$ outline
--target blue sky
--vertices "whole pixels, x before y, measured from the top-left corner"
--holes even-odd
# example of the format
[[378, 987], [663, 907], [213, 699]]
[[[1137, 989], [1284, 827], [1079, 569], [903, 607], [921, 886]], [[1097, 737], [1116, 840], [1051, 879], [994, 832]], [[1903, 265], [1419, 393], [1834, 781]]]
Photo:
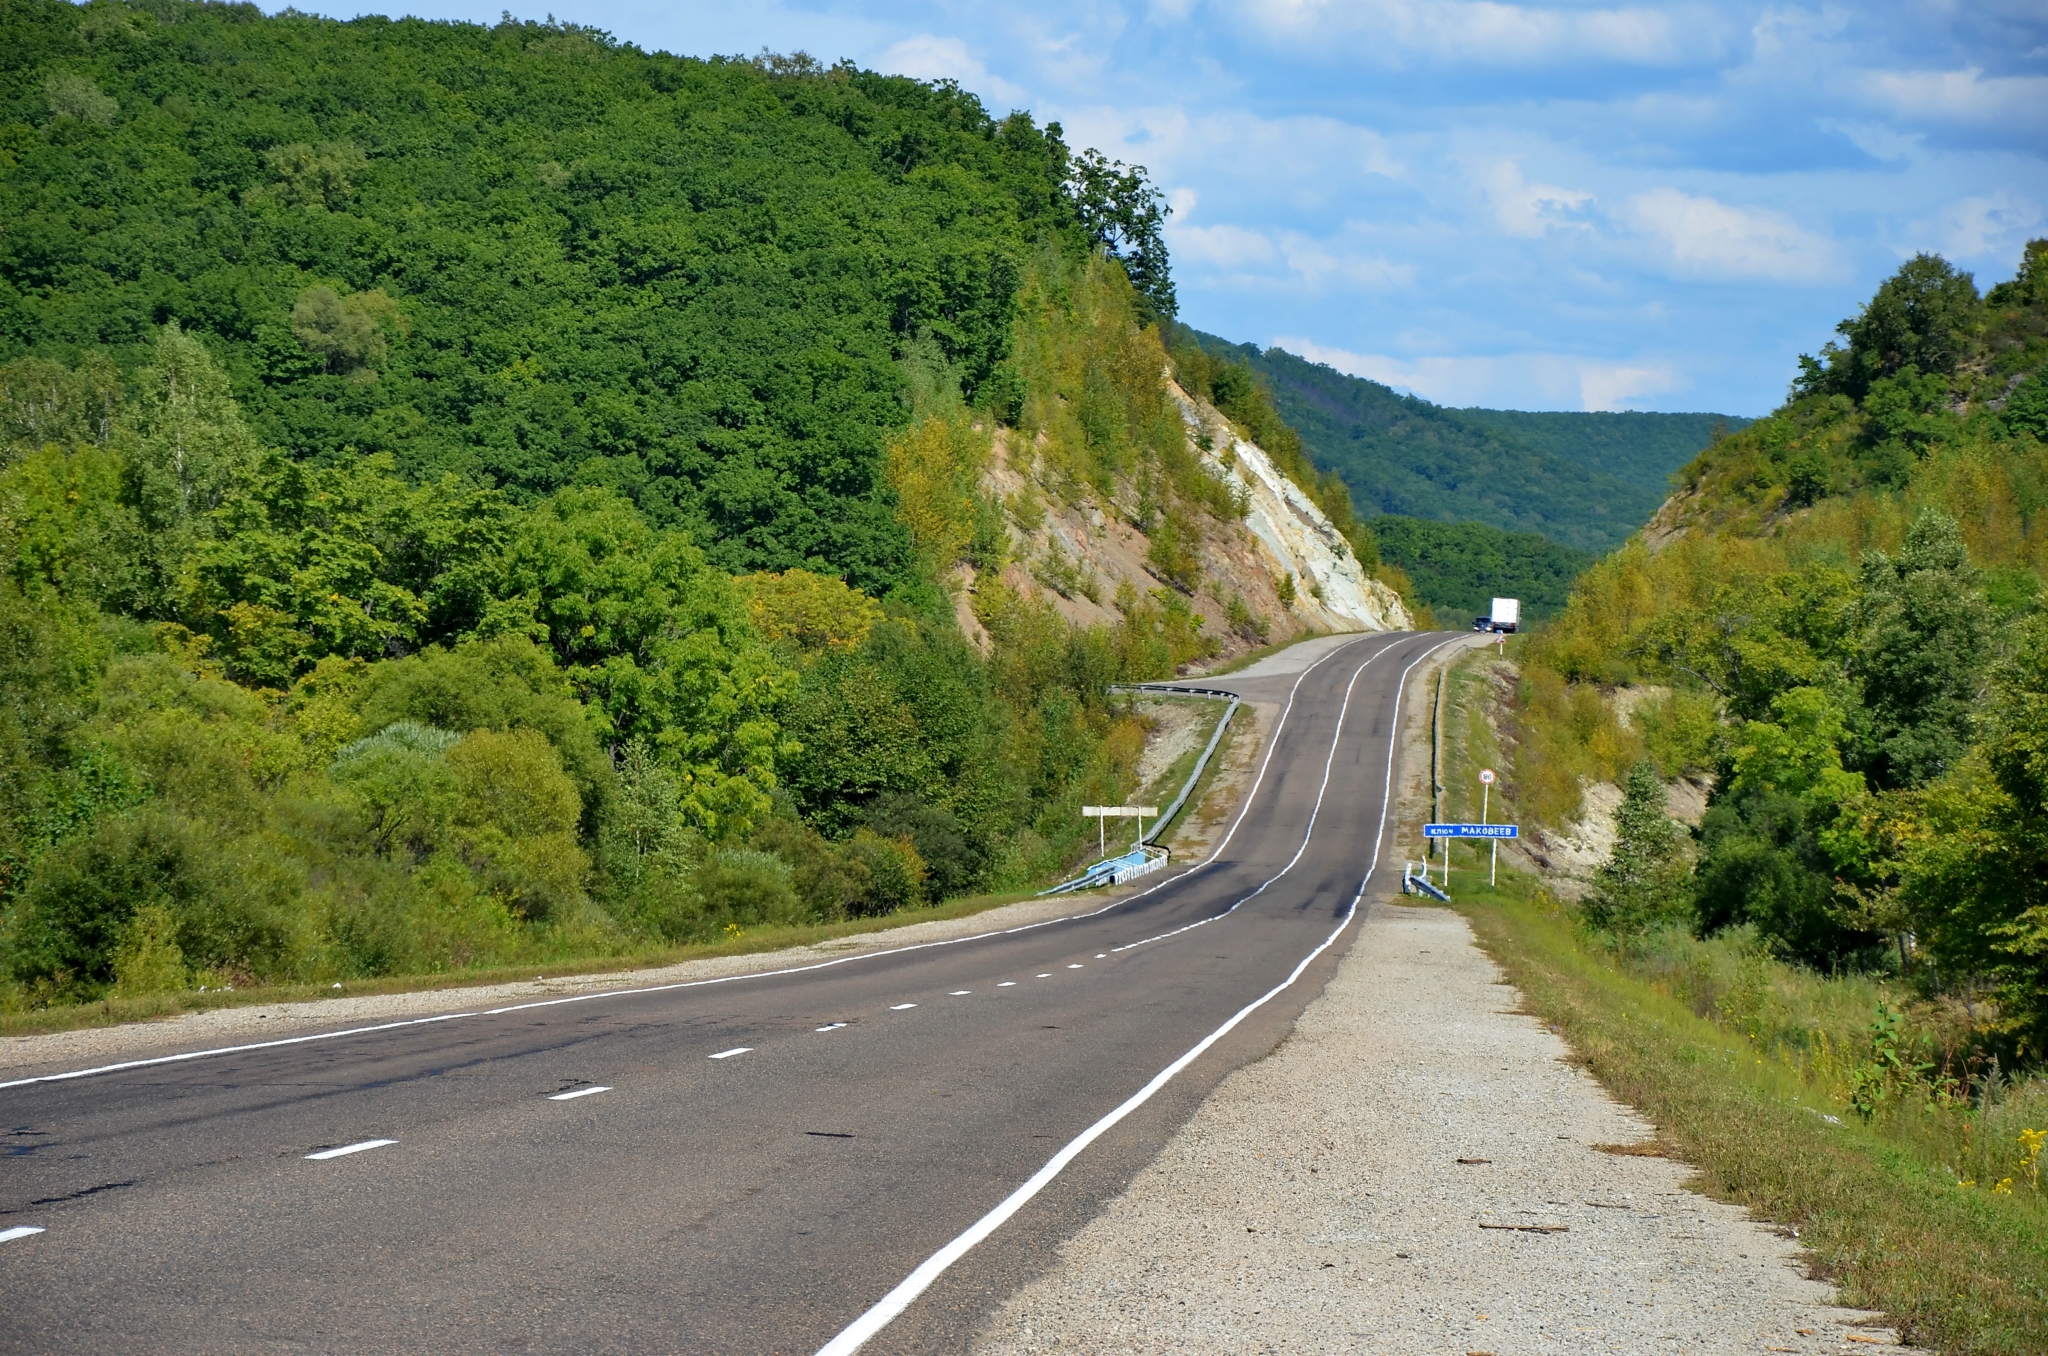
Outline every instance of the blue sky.
[[[1070, 142], [1146, 166], [1176, 207], [1169, 232], [1184, 321], [1231, 338], [1281, 346], [1448, 404], [1538, 409], [1658, 409], [1760, 414], [1781, 400], [1799, 352], [1812, 350], [1915, 250], [1939, 251], [1987, 285], [2011, 275], [2025, 239], [2048, 234], [2048, 5], [2041, 0], [1800, 5], [1710, 1], [1656, 5], [1393, 0], [1042, 0], [1034, 4], [554, 1], [552, 13], [648, 48], [693, 55], [795, 50], [922, 77], [954, 77], [998, 112], [1020, 107], [1064, 125]], [[377, 11], [494, 22], [507, 0], [436, 0], [356, 6], [311, 5], [335, 16]]]

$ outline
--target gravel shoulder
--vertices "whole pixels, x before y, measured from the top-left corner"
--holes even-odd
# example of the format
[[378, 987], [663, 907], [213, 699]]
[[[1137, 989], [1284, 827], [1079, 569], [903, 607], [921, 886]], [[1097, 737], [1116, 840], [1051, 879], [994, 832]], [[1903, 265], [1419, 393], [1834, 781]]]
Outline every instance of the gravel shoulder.
[[[1038, 1356], [1042, 1353], [1380, 1353], [1503, 1356], [1548, 1352], [1821, 1353], [1904, 1349], [1878, 1315], [1835, 1306], [1832, 1287], [1810, 1279], [1800, 1245], [1788, 1234], [1687, 1189], [1691, 1169], [1657, 1154], [1652, 1125], [1607, 1095], [1554, 1032], [1529, 1015], [1458, 913], [1383, 900], [1371, 906], [1332, 981], [1271, 1055], [1228, 1076], [1154, 1161], [1064, 1247], [1056, 1265], [997, 1309], [972, 1348], [977, 1356]], [[1410, 675], [1394, 852], [1419, 855], [1429, 799], [1434, 662]]]
[[1457, 913], [1384, 903], [1374, 908], [1332, 982], [1270, 1057], [1230, 1075], [1131, 1186], [1067, 1244], [1056, 1267], [1008, 1300], [973, 1347], [980, 1356], [1073, 1353], [1379, 1352], [1464, 1354], [1605, 1351], [1696, 1353], [1899, 1351], [1878, 1316], [1833, 1306], [1831, 1288], [1807, 1278], [1796, 1241], [1685, 1188], [1689, 1169], [1668, 1159], [1596, 1148], [1648, 1145], [1654, 1129], [1574, 1064], [1562, 1040], [1527, 1015]]

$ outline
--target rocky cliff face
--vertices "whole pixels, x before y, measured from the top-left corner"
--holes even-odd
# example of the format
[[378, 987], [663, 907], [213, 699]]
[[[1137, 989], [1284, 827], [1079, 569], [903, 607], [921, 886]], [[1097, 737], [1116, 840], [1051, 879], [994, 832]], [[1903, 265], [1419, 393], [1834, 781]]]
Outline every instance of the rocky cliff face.
[[[1316, 504], [1276, 467], [1262, 448], [1238, 436], [1220, 412], [1174, 385], [1170, 389], [1208, 470], [1231, 489], [1244, 509], [1241, 519], [1202, 518], [1195, 550], [1200, 578], [1193, 588], [1176, 590], [1220, 644], [1216, 661], [1310, 632], [1401, 630], [1414, 624], [1397, 593], [1365, 573], [1345, 539]], [[999, 433], [981, 489], [1010, 507], [1011, 561], [1002, 574], [1012, 589], [1051, 601], [1069, 621], [1086, 626], [1118, 620], [1117, 597], [1175, 588], [1153, 567], [1153, 541], [1143, 529], [1135, 486], [1063, 502], [1038, 487], [1036, 451], [1021, 436]], [[976, 580], [964, 565], [954, 579], [961, 589], [961, 625], [978, 638], [970, 602]]]

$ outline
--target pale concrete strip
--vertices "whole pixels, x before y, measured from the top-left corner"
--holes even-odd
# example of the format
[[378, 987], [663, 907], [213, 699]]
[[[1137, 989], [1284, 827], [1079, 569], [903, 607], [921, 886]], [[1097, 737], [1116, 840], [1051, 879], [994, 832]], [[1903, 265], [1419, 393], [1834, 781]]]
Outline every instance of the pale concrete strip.
[[[1455, 912], [1380, 905], [1325, 992], [1305, 1011], [1294, 1034], [1266, 1059], [1230, 1075], [1130, 1188], [1068, 1243], [1056, 1268], [1009, 1300], [980, 1337], [977, 1356], [1049, 1353], [1472, 1353], [1869, 1351], [1893, 1336], [1863, 1313], [1832, 1306], [1830, 1288], [1804, 1278], [1796, 1243], [1682, 1187], [1689, 1170], [1665, 1159], [1610, 1155], [1590, 1146], [1646, 1140], [1651, 1127], [1571, 1063], [1562, 1040], [1527, 1015]], [[1536, 1233], [1483, 1225], [1565, 1227]]]

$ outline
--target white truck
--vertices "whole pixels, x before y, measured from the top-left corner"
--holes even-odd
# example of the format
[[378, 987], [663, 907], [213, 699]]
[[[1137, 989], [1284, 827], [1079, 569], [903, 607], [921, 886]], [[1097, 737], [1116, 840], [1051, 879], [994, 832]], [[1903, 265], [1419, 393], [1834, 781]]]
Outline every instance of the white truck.
[[1490, 613], [1475, 618], [1474, 631], [1494, 633], [1513, 633], [1518, 631], [1519, 601], [1513, 598], [1494, 597]]

